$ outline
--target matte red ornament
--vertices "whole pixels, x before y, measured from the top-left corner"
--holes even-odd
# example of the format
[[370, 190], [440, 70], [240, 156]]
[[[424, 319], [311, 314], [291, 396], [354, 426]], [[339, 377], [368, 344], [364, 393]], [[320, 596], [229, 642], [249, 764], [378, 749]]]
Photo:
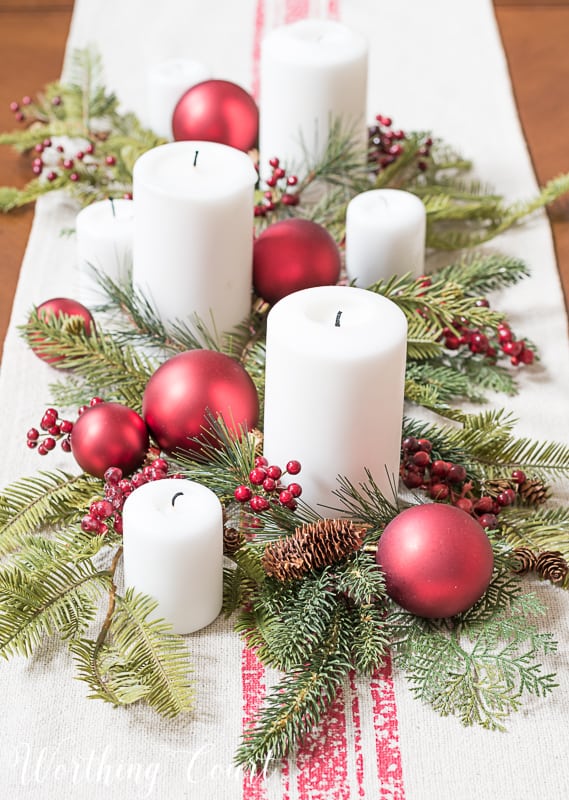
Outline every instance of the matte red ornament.
[[167, 452], [198, 450], [200, 445], [190, 439], [211, 431], [209, 416], [221, 416], [230, 431], [237, 436], [240, 428], [252, 429], [258, 423], [259, 403], [256, 388], [250, 376], [239, 363], [225, 354], [208, 350], [193, 350], [176, 355], [160, 366], [150, 379], [143, 394], [142, 413], [152, 436], [160, 447]]
[[253, 255], [253, 282], [256, 293], [271, 304], [296, 291], [312, 287], [336, 284], [340, 276], [341, 264], [340, 251], [334, 240], [325, 228], [309, 220], [293, 218], [276, 222], [265, 229], [255, 241]]
[[[89, 310], [82, 304], [70, 298], [60, 297], [56, 297], [43, 302], [37, 308], [37, 314], [39, 318], [46, 321], [53, 317], [59, 317], [63, 315], [71, 317], [78, 317], [83, 320], [84, 330], [88, 336], [94, 328], [94, 320]], [[44, 338], [39, 336], [34, 338], [34, 342], [30, 344], [32, 351], [42, 360], [49, 364], [53, 364], [63, 360], [64, 356], [49, 356], [44, 353], [41, 346], [48, 341]]]
[[375, 558], [385, 574], [387, 593], [399, 605], [416, 615], [431, 618], [449, 617], [467, 610], [484, 594], [491, 580], [494, 560], [491, 544], [484, 530], [478, 521], [459, 508], [441, 503], [431, 503], [412, 507], [403, 511], [387, 525], [380, 538]]
[[246, 90], [234, 83], [223, 80], [207, 80], [192, 87], [181, 97], [174, 110], [172, 121], [173, 136], [176, 141], [190, 140], [218, 142], [246, 152], [254, 148], [258, 140], [259, 111], [254, 99]]
[[79, 466], [86, 472], [97, 477], [102, 478], [109, 467], [117, 467], [126, 475], [137, 469], [144, 461], [149, 445], [148, 430], [142, 417], [133, 410], [119, 403], [105, 402], [92, 406], [84, 411], [74, 425], [71, 435], [71, 450]]

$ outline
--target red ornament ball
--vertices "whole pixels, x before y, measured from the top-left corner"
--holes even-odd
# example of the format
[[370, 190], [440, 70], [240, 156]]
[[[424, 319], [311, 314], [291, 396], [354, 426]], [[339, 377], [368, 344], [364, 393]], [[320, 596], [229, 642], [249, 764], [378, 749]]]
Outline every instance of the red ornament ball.
[[117, 467], [126, 475], [137, 469], [144, 461], [149, 445], [148, 431], [144, 420], [133, 410], [119, 403], [105, 402], [91, 406], [84, 411], [74, 425], [71, 435], [71, 451], [80, 467], [86, 472], [102, 479], [108, 467]]
[[253, 255], [253, 282], [256, 293], [271, 304], [294, 292], [308, 288], [336, 284], [340, 276], [341, 264], [340, 251], [334, 240], [325, 228], [309, 220], [294, 218], [276, 222], [265, 229], [255, 241]]
[[[54, 317], [58, 318], [64, 315], [71, 317], [78, 317], [82, 320], [85, 333], [89, 336], [94, 327], [94, 320], [89, 310], [79, 302], [69, 298], [61, 297], [56, 297], [43, 302], [37, 308], [37, 316], [42, 320], [46, 321]], [[43, 345], [49, 344], [49, 339], [39, 336], [34, 338], [30, 345], [34, 353], [41, 359], [47, 363], [53, 364], [63, 360], [64, 356], [47, 355], [42, 346]]]
[[256, 388], [250, 376], [238, 362], [223, 353], [207, 350], [192, 350], [174, 356], [159, 367], [149, 380], [143, 396], [142, 412], [151, 434], [159, 446], [166, 452], [198, 450], [200, 445], [191, 439], [211, 432], [209, 415], [221, 416], [232, 434], [238, 435], [240, 428], [253, 428], [257, 424], [259, 412], [259, 402]]
[[258, 138], [259, 110], [252, 96], [237, 84], [223, 80], [207, 80], [192, 87], [181, 97], [174, 110], [172, 121], [173, 136], [176, 141], [191, 140], [218, 142], [246, 152], [255, 147]]
[[483, 528], [475, 519], [459, 508], [441, 503], [431, 503], [412, 507], [403, 511], [387, 525], [380, 538], [375, 559], [385, 573], [387, 593], [399, 605], [417, 616], [433, 618], [450, 617], [468, 609], [484, 594], [491, 580], [494, 560], [491, 544]]

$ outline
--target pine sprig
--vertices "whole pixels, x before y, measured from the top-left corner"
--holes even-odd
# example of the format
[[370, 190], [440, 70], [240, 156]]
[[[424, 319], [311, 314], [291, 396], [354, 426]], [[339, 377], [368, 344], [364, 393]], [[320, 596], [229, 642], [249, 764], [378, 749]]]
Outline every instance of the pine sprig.
[[368, 469], [365, 470], [367, 480], [355, 486], [350, 480], [343, 476], [338, 477], [338, 488], [332, 492], [339, 501], [339, 506], [332, 510], [348, 515], [354, 522], [359, 522], [368, 525], [370, 529], [367, 534], [366, 541], [373, 541], [377, 539], [378, 532], [400, 512], [403, 508], [396, 497], [393, 502], [387, 499], [381, 491]]
[[186, 645], [182, 637], [173, 633], [170, 625], [154, 617], [153, 613], [157, 606], [157, 602], [128, 588], [124, 597], [116, 596], [117, 603], [109, 631], [112, 643], [98, 647], [96, 642], [84, 638], [72, 644], [81, 679], [87, 682], [92, 691], [92, 697], [97, 697], [117, 705], [128, 704], [142, 699], [162, 715], [171, 718], [189, 710], [193, 702], [193, 693], [188, 676], [189, 670]]
[[274, 688], [257, 718], [253, 727], [244, 733], [242, 743], [236, 752], [235, 763], [253, 771], [261, 769], [279, 761], [298, 745], [302, 737], [317, 727], [323, 715], [336, 696], [351, 666], [349, 632], [345, 611], [338, 610], [327, 641], [311, 661], [300, 668], [289, 672]]
[[88, 505], [89, 500], [100, 491], [101, 481], [83, 473], [76, 476], [60, 471], [54, 472], [40, 472], [38, 475], [19, 480], [5, 488], [0, 496], [0, 555], [4, 555], [18, 548], [29, 534], [54, 526], [61, 527], [76, 520], [80, 510]]

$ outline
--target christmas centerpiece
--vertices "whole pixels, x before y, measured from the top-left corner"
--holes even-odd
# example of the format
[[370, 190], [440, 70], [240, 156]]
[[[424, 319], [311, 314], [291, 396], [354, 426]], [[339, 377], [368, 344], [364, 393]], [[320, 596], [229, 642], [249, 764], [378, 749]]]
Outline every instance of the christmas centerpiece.
[[[37, 355], [64, 376], [52, 385], [52, 405], [27, 435], [27, 445], [45, 459], [58, 443], [70, 453], [69, 471], [45, 471], [6, 486], [0, 498], [0, 653], [29, 655], [45, 635], [62, 635], [91, 694], [119, 706], [143, 700], [168, 717], [192, 707], [183, 635], [211, 622], [221, 607], [259, 659], [283, 673], [238, 749], [237, 762], [253, 769], [277, 761], [317, 727], [351, 670], [371, 676], [390, 654], [420, 699], [468, 724], [500, 729], [525, 692], [546, 696], [556, 684], [539, 659], [555, 647], [553, 636], [540, 632], [537, 620], [547, 612], [522, 579], [528, 571], [567, 589], [569, 510], [550, 502], [556, 478], [569, 474], [569, 447], [515, 437], [515, 421], [503, 410], [464, 411], [461, 405], [483, 402], [488, 392], [516, 393], [516, 370], [531, 369], [537, 351], [487, 299], [492, 291], [524, 279], [528, 268], [515, 258], [473, 249], [569, 189], [566, 175], [546, 186], [538, 198], [512, 207], [464, 181], [469, 164], [429, 132], [404, 132], [378, 114], [363, 146], [341, 119], [332, 121], [320, 151], [291, 171], [287, 150], [262, 152], [259, 181], [246, 153], [254, 138], [194, 144], [181, 134], [168, 144], [118, 108], [117, 99], [96, 82], [93, 55], [78, 52], [76, 81], [49, 86], [39, 100], [13, 106], [24, 128], [0, 138], [31, 154], [34, 177], [24, 190], [0, 189], [0, 206], [5, 212], [56, 188], [86, 204], [124, 198], [142, 209], [134, 227], [133, 284], [95, 264], [104, 303], [92, 312], [70, 298], [52, 298], [33, 310], [21, 333]], [[249, 101], [234, 89], [209, 80], [200, 85], [217, 112], [217, 91], [241, 103], [236, 134], [255, 120]], [[369, 216], [385, 210], [387, 262], [370, 236]], [[174, 131], [193, 128], [191, 89], [176, 106]], [[436, 271], [417, 249], [425, 231], [429, 249], [455, 251]], [[359, 39], [341, 41], [357, 83], [363, 64]], [[261, 106], [261, 138], [276, 136], [269, 96]], [[275, 53], [269, 78], [294, 110], [295, 85], [280, 85]], [[168, 231], [168, 248], [154, 248], [155, 228]], [[88, 627], [103, 604], [106, 612], [96, 633]], [[117, 577], [124, 554], [125, 589]], [[220, 177], [209, 155], [221, 158]]]

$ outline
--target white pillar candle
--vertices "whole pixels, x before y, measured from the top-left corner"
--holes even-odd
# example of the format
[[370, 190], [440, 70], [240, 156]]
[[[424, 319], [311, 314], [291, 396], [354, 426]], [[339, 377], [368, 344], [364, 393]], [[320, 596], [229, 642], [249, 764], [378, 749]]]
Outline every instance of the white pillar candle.
[[367, 43], [361, 35], [334, 21], [309, 19], [280, 27], [269, 33], [262, 43], [261, 67], [260, 122], [260, 152], [262, 173], [268, 170], [268, 160], [278, 156], [283, 164], [294, 171], [299, 171], [305, 160], [304, 147], [311, 162], [321, 156], [327, 143], [331, 122], [339, 120], [345, 130], [353, 130], [355, 139], [365, 148], [366, 135]]
[[211, 73], [208, 67], [200, 62], [184, 58], [173, 58], [162, 62], [151, 65], [147, 71], [147, 93], [148, 123], [150, 128], [161, 137], [172, 139], [172, 116], [178, 102], [186, 91], [195, 85], [211, 78]]
[[366, 467], [386, 497], [393, 499], [393, 487], [397, 485], [403, 409], [407, 325], [404, 314], [392, 301], [366, 290], [343, 285], [306, 289], [287, 296], [276, 304], [269, 313], [267, 330], [264, 441], [265, 454], [270, 463], [281, 465], [292, 459], [298, 459], [303, 467], [298, 480], [303, 488], [302, 499], [325, 516], [335, 514], [321, 506], [339, 506], [331, 491], [338, 488], [337, 475], [345, 476], [355, 483], [366, 480]]
[[80, 300], [86, 304], [102, 301], [102, 292], [97, 283], [93, 269], [103, 273], [117, 283], [124, 283], [129, 279], [132, 265], [133, 230], [133, 201], [124, 199], [98, 201], [79, 211], [76, 220], [77, 255], [79, 267]]
[[409, 192], [393, 189], [378, 189], [362, 193], [353, 198], [348, 205], [346, 217], [346, 269], [349, 279], [358, 286], [367, 287], [380, 280], [385, 280], [393, 276], [409, 273], [418, 278], [424, 271], [426, 226], [426, 211], [421, 199]]
[[211, 331], [226, 332], [232, 329], [248, 315], [251, 305], [254, 185], [258, 177], [252, 162], [245, 153], [219, 143], [183, 141], [162, 145], [143, 154], [135, 163], [133, 175], [134, 208], [133, 284], [154, 304], [164, 324], [180, 320], [191, 326], [197, 316]]
[[156, 615], [171, 623], [175, 632], [182, 634], [190, 633], [210, 624], [221, 612], [223, 589], [223, 524], [221, 504], [215, 494], [203, 485], [187, 480], [167, 478], [142, 485], [126, 499], [123, 510], [123, 530], [125, 586], [134, 588], [158, 601]]

